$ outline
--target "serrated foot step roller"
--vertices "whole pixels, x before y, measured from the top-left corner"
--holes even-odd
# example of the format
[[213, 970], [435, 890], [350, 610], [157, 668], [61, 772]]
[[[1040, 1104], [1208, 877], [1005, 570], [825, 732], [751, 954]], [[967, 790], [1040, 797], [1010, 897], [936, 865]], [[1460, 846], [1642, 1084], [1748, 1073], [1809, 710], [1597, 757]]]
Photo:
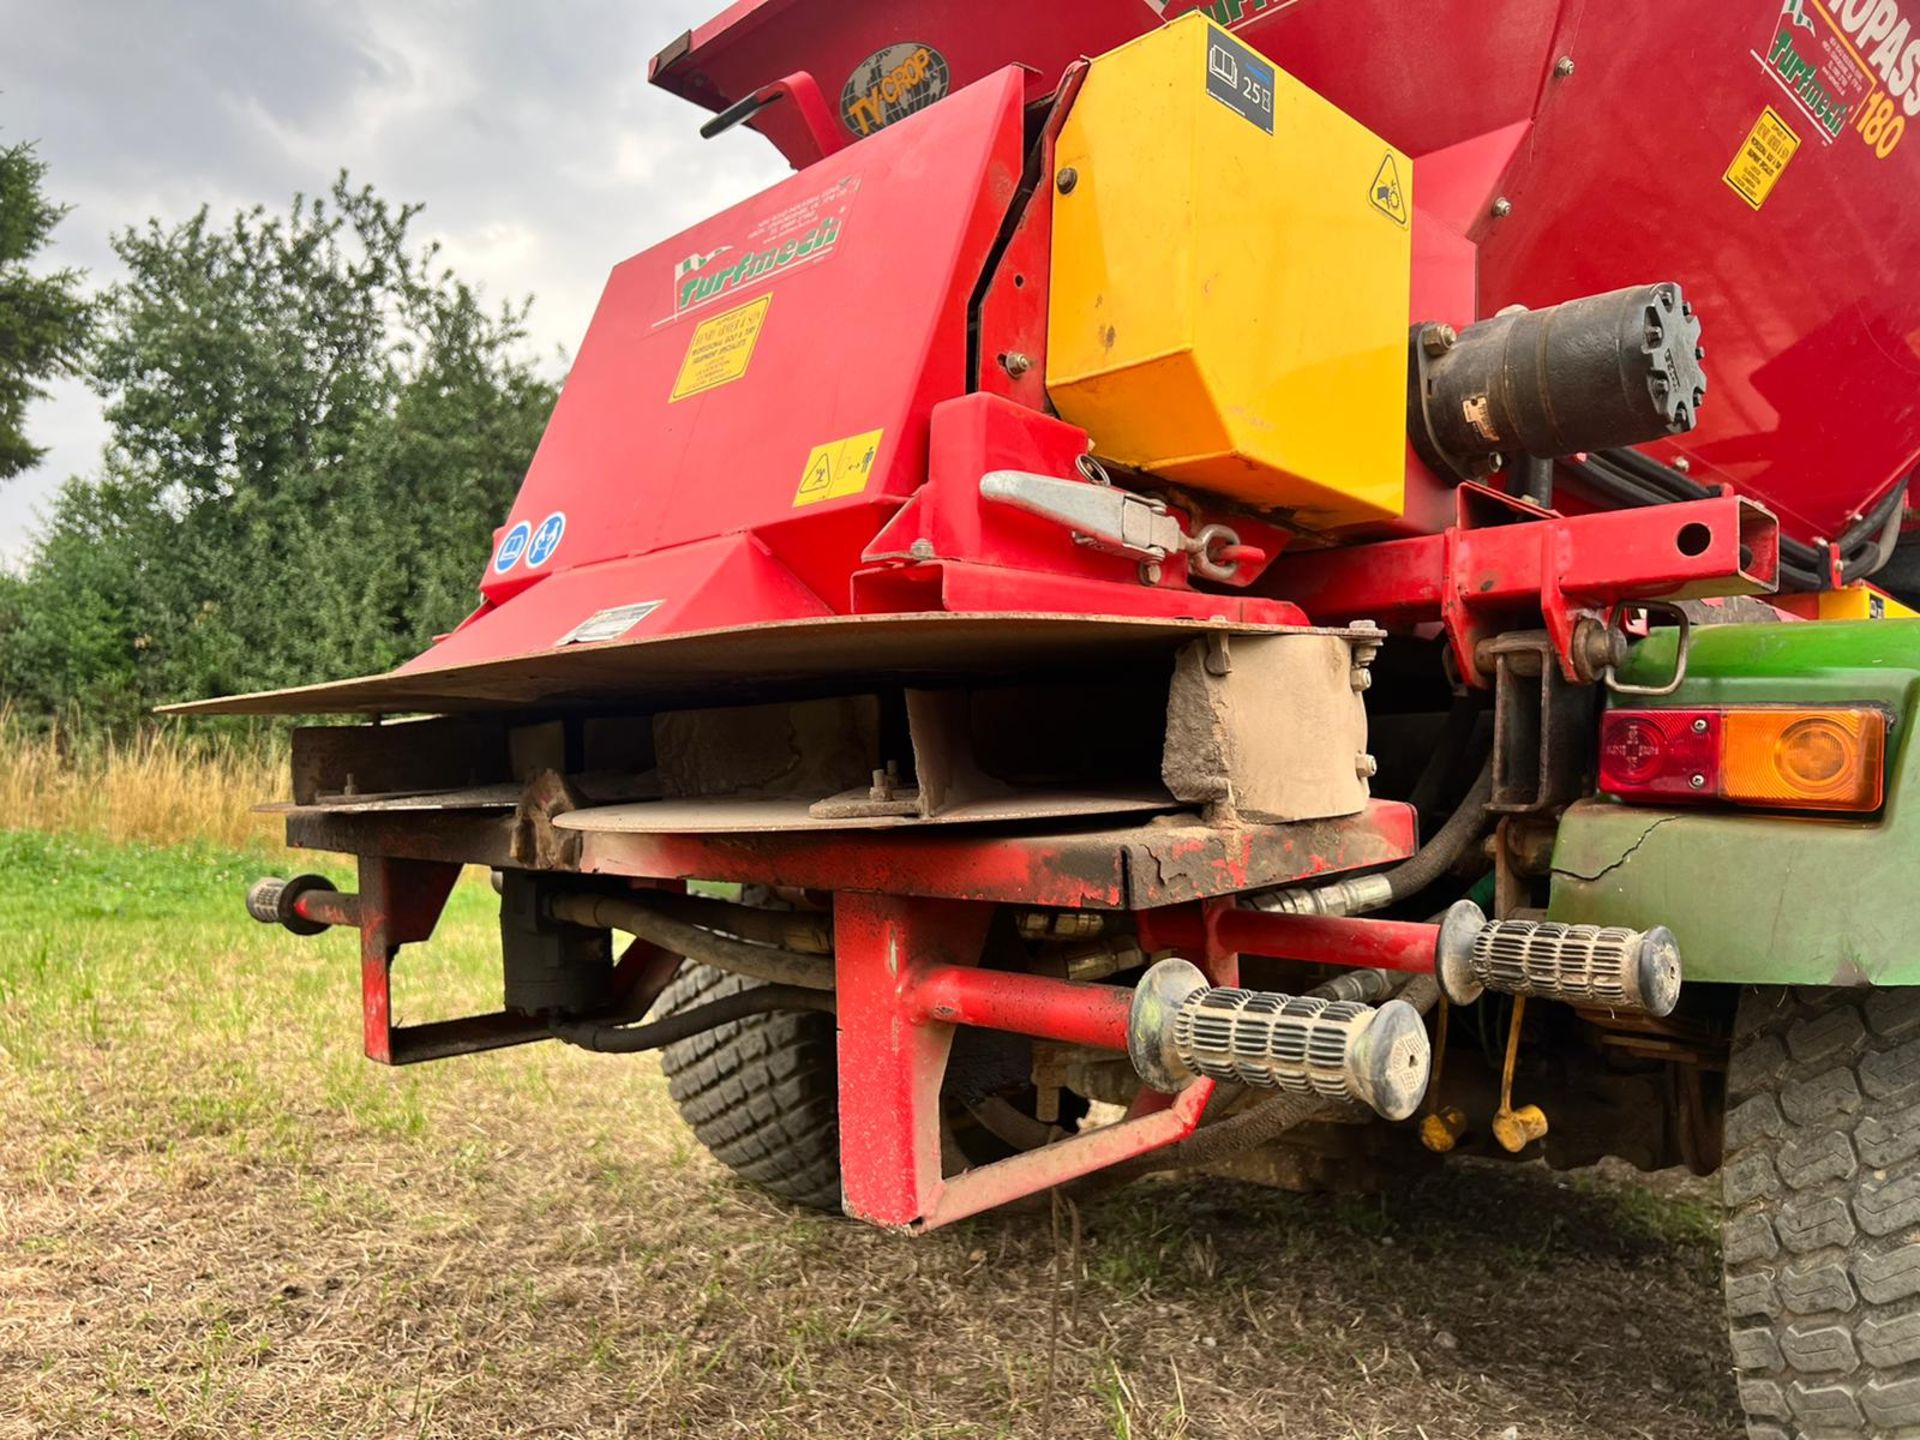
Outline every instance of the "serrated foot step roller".
[[1172, 1094], [1200, 1077], [1365, 1105], [1391, 1120], [1412, 1116], [1425, 1093], [1431, 1066], [1430, 1045], [1422, 1016], [1410, 1005], [1395, 999], [1377, 1008], [1356, 1002], [1210, 986], [1202, 972], [1188, 961], [1171, 957], [1152, 966], [1136, 988], [1130, 1016], [1129, 1055], [1144, 1081], [1153, 1088]]
[[1470, 1004], [1485, 990], [1557, 1000], [1586, 1007], [1657, 1016], [1669, 1015], [1676, 1006], [1683, 980], [1680, 953], [1673, 933], [1662, 925], [1641, 932], [1625, 928], [1519, 920], [1488, 920], [1473, 902], [1463, 901], [1450, 908], [1442, 922], [1435, 973], [1446, 996], [1455, 1004]]

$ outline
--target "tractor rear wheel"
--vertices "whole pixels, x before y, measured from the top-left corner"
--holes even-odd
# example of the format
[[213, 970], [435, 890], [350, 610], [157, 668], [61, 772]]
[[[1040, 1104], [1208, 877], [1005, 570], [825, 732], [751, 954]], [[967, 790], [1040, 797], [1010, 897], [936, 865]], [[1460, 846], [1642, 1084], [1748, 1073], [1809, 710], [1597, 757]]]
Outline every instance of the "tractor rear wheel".
[[1725, 1145], [1725, 1289], [1733, 1352], [1750, 1440], [1882, 1440], [1920, 1434], [1920, 989], [1792, 989], [1768, 987], [1747, 989], [1739, 1007], [1729, 1074]]
[[[730, 1023], [663, 1048], [660, 1056], [673, 1101], [703, 1147], [742, 1178], [798, 1205], [838, 1213], [841, 1202], [837, 1109], [836, 1034], [834, 1016], [817, 1012], [775, 1011]], [[658, 1002], [660, 1015], [675, 1013], [757, 986], [760, 982], [688, 961]]]

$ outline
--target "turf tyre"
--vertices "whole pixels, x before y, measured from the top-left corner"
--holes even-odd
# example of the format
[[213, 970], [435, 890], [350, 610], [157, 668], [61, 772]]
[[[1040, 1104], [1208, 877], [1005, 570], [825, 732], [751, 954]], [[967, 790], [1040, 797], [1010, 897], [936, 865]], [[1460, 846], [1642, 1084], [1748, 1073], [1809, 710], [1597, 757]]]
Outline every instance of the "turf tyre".
[[[700, 1143], [740, 1178], [793, 1203], [835, 1213], [841, 1206], [837, 1102], [835, 1017], [824, 1013], [783, 1011], [745, 1018], [665, 1047], [660, 1055], [672, 1100]], [[671, 1014], [757, 986], [760, 982], [689, 961], [660, 999], [659, 1014]]]
[[1753, 989], [1742, 994], [1729, 1069], [1723, 1181], [1725, 1203], [1725, 1289], [1733, 1356], [1750, 1440], [1881, 1440], [1920, 1435], [1920, 989]]

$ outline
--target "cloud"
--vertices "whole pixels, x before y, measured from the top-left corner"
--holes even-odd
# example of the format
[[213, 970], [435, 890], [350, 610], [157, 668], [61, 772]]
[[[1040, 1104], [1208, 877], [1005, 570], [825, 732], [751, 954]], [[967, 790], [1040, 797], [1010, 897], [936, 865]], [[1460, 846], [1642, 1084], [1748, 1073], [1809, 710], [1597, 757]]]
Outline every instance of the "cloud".
[[[153, 216], [174, 223], [207, 203], [218, 217], [255, 204], [283, 210], [295, 192], [320, 192], [342, 167], [392, 200], [423, 202], [419, 238], [440, 240], [446, 260], [493, 300], [534, 295], [530, 337], [542, 356], [575, 351], [611, 266], [789, 173], [765, 140], [742, 130], [705, 142], [696, 133], [704, 113], [645, 83], [649, 56], [720, 8], [720, 0], [562, 0], [514, 7], [425, 0], [403, 6], [364, 0], [235, 5], [206, 0], [95, 0], [83, 5], [0, 0], [0, 138], [37, 140], [53, 198], [74, 206], [46, 257], [50, 265], [82, 265], [102, 284], [117, 274], [108, 237]], [[64, 383], [29, 415], [30, 433], [51, 452], [39, 470], [0, 487], [0, 563], [22, 554], [36, 512], [66, 475], [91, 470], [104, 435], [96, 401], [82, 385]]]

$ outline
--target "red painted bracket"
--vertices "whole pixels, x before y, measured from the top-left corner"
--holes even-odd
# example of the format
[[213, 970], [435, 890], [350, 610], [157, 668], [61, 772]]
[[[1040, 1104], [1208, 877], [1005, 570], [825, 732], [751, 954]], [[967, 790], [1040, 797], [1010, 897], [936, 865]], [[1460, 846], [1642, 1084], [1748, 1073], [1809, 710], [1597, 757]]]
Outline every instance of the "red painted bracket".
[[[993, 907], [982, 904], [841, 892], [835, 900], [843, 1202], [847, 1214], [885, 1226], [922, 1231], [1055, 1186], [1179, 1140], [1196, 1129], [1213, 1088], [1200, 1080], [1166, 1105], [1140, 1104], [1123, 1121], [952, 1176], [942, 1176], [940, 1089], [956, 1022], [1111, 1048], [1124, 1048], [1128, 990], [974, 969]], [[1237, 963], [1231, 955], [1204, 949], [1195, 955], [1215, 985], [1237, 981]]]
[[1462, 676], [1479, 686], [1491, 683], [1475, 659], [1478, 642], [1496, 631], [1545, 623], [1569, 680], [1589, 679], [1576, 660], [1576, 626], [1587, 615], [1600, 621], [1619, 603], [1772, 593], [1778, 578], [1778, 522], [1771, 512], [1743, 497], [1722, 495], [1695, 501], [1573, 516], [1543, 511], [1480, 485], [1458, 486], [1458, 524], [1439, 534], [1317, 552], [1289, 552], [1268, 571], [1260, 589], [1298, 602], [1319, 625], [1369, 617], [1393, 629], [1439, 620], [1446, 626]]
[[[462, 867], [452, 863], [362, 856], [358, 896], [316, 891], [302, 898], [296, 907], [305, 917], [329, 924], [358, 924], [361, 933], [364, 1049], [368, 1059], [395, 1067], [550, 1039], [551, 1030], [543, 1018], [506, 1011], [403, 1026], [392, 1024], [391, 975], [393, 962], [403, 945], [430, 939]], [[612, 974], [610, 1015], [639, 1019], [680, 969], [683, 959], [637, 939], [626, 949]]]

